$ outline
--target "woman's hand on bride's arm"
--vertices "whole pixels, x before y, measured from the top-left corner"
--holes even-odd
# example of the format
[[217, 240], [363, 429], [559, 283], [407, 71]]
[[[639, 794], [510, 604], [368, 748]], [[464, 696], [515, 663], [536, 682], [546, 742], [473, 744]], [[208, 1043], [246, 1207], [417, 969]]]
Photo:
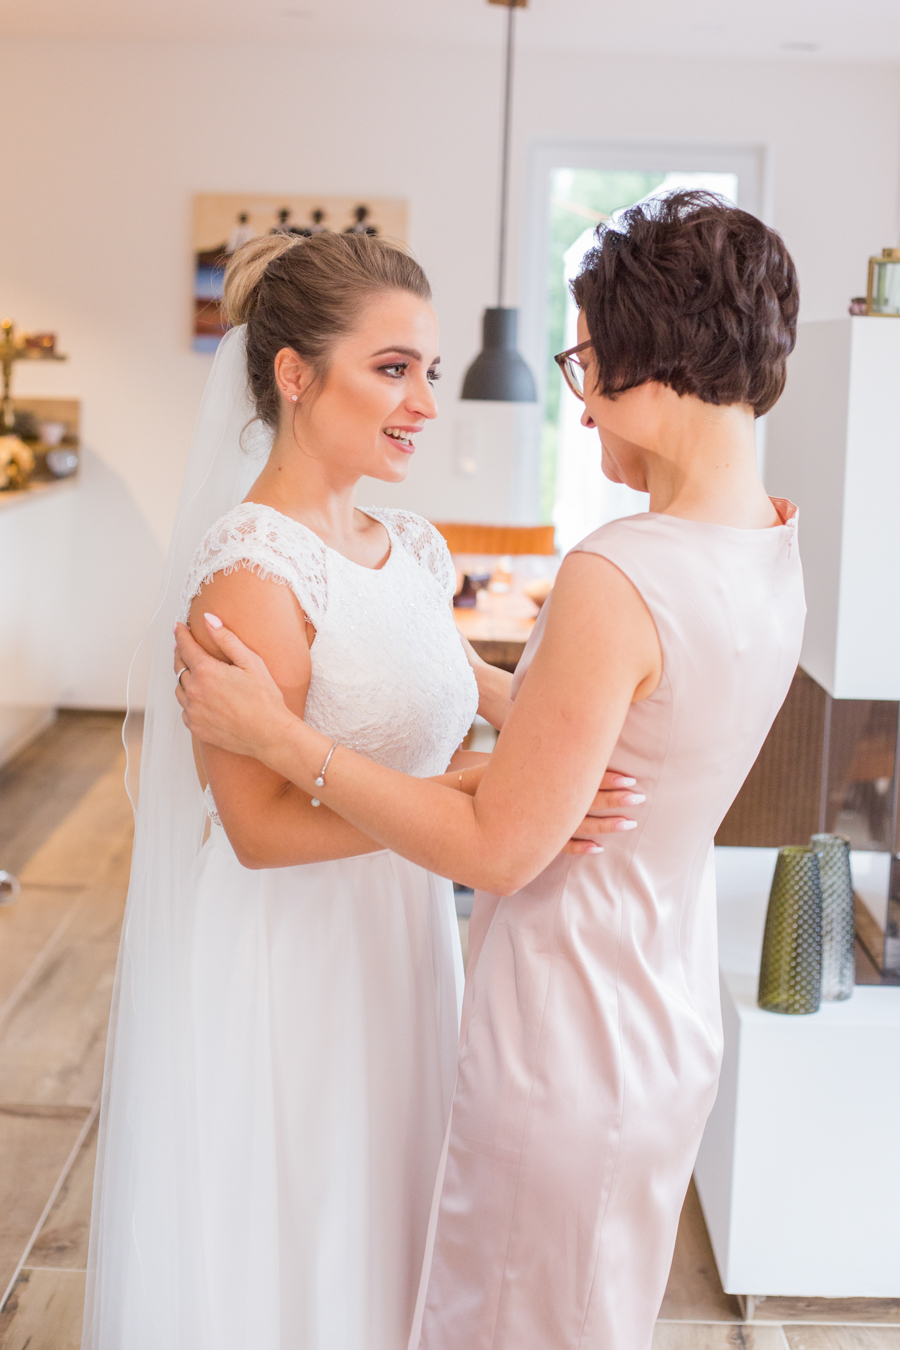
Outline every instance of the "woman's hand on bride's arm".
[[586, 819], [591, 834], [607, 829], [588, 820], [632, 701], [650, 697], [661, 679], [662, 656], [655, 624], [639, 592], [617, 567], [602, 557], [576, 554], [562, 565], [544, 635], [474, 798], [437, 782], [409, 777], [339, 746], [298, 719], [285, 728], [283, 739], [264, 752], [269, 766], [307, 792], [314, 790], [321, 800], [375, 840], [424, 867], [496, 895], [512, 895], [536, 877], [573, 839], [580, 839]]
[[[605, 773], [599, 790], [589, 812], [563, 851], [577, 855], [603, 851], [597, 840], [597, 835], [633, 829], [637, 823], [629, 817], [619, 814], [600, 814], [625, 806], [637, 806], [645, 801], [645, 796], [635, 789], [636, 779], [609, 770]], [[485, 662], [475, 651], [467, 639], [460, 635], [467, 658], [475, 674], [479, 692], [479, 714], [497, 729], [501, 729], [512, 707], [511, 692], [512, 675]], [[478, 773], [467, 773], [458, 787], [474, 796], [486, 768], [489, 755]], [[458, 786], [447, 778], [448, 785]]]
[[[637, 826], [635, 819], [622, 813], [620, 808], [638, 806], [647, 799], [640, 791], [635, 778], [607, 769], [588, 813], [562, 851], [575, 855], [600, 853], [604, 850], [597, 840], [600, 835], [631, 830]], [[474, 796], [477, 791], [491, 758], [490, 754], [458, 751], [447, 773], [432, 780]]]
[[[186, 720], [218, 743], [251, 754], [364, 832], [369, 838], [430, 870], [498, 895], [510, 895], [532, 880], [570, 841], [581, 836], [632, 701], [650, 696], [661, 679], [662, 656], [655, 624], [639, 593], [615, 565], [598, 556], [574, 555], [562, 567], [545, 633], [475, 798], [435, 782], [406, 776], [342, 747], [274, 703], [265, 672], [233, 634], [221, 632], [218, 639], [223, 655], [239, 669], [215, 673], [222, 688], [206, 725], [199, 709], [189, 707], [196, 674], [184, 674]], [[179, 642], [183, 664], [194, 672], [196, 653]], [[197, 677], [199, 688], [210, 682]]]
[[[285, 734], [295, 719], [263, 661], [212, 615], [206, 619], [210, 646], [220, 652], [221, 660], [208, 655], [182, 624], [176, 627], [176, 669], [188, 668], [177, 693], [186, 725], [198, 739], [234, 753], [266, 760], [269, 747]], [[602, 852], [598, 836], [633, 829], [636, 822], [619, 808], [639, 806], [645, 799], [634, 778], [608, 769], [586, 816], [562, 851], [576, 855]], [[435, 781], [473, 796], [491, 758], [467, 752], [459, 756], [460, 764]]]
[[271, 675], [264, 661], [221, 624], [216, 616], [205, 614], [209, 645], [221, 654], [218, 658], [205, 651], [184, 624], [175, 624], [175, 666], [180, 675], [175, 693], [183, 710], [183, 722], [198, 740], [235, 754], [264, 759], [264, 747], [278, 737], [286, 722], [293, 720], [281, 690]]
[[[228, 576], [218, 575], [191, 606], [191, 628], [177, 626], [176, 674], [180, 674], [179, 701], [186, 710], [184, 720], [195, 735], [222, 824], [240, 862], [250, 868], [281, 867], [370, 853], [378, 845], [325, 807], [312, 809], [310, 797], [265, 766], [252, 738], [276, 739], [303, 714], [311, 669], [308, 626], [291, 590], [240, 568]], [[214, 606], [243, 633], [251, 647], [204, 616]], [[242, 736], [229, 727], [229, 710], [240, 709], [246, 734]]]

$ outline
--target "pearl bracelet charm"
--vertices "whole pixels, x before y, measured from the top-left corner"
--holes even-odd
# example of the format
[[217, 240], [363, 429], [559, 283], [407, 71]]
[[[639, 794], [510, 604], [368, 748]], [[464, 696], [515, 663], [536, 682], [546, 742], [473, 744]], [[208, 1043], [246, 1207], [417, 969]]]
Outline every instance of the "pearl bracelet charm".
[[[318, 776], [314, 780], [314, 785], [320, 788], [325, 785], [325, 774], [333, 754], [338, 745], [338, 741], [334, 741], [330, 750], [320, 771]], [[311, 805], [316, 808], [320, 806], [322, 802], [314, 795], [311, 799]]]

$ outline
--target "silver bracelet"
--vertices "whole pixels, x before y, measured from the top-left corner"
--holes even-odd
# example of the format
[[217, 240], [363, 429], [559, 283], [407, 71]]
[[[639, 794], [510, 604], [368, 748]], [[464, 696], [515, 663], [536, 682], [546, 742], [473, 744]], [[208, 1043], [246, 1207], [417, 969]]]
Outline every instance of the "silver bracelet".
[[[322, 767], [319, 774], [314, 780], [315, 786], [320, 787], [325, 786], [325, 774], [331, 759], [339, 742], [334, 741]], [[312, 796], [311, 803], [312, 807], [319, 807], [321, 803], [318, 798]]]

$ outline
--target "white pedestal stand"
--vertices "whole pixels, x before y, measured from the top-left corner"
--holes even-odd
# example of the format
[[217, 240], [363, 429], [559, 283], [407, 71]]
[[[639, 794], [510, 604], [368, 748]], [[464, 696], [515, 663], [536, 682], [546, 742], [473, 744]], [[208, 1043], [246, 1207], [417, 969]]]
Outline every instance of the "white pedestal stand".
[[719, 903], [720, 960], [725, 1048], [720, 1090], [702, 1141], [695, 1178], [724, 1291], [744, 1298], [748, 1318], [760, 1297], [900, 1297], [900, 1172], [895, 1163], [900, 1114], [900, 987], [858, 986], [848, 1002], [824, 1004], [814, 1016], [785, 1016], [762, 1011], [756, 1004], [758, 972], [766, 908], [776, 854], [774, 849], [723, 848], [715, 850]]

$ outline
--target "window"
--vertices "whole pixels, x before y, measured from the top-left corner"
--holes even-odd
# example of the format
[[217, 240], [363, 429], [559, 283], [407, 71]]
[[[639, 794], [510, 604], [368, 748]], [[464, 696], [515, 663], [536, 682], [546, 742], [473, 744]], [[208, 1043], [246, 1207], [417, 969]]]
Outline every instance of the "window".
[[539, 249], [531, 248], [532, 265], [541, 278], [543, 295], [533, 286], [526, 293], [526, 341], [531, 337], [529, 356], [540, 341], [539, 358], [533, 365], [540, 373], [543, 395], [539, 478], [534, 495], [540, 520], [556, 524], [558, 546], [564, 551], [608, 520], [647, 510], [647, 496], [610, 482], [603, 476], [597, 434], [580, 426], [582, 406], [566, 391], [552, 356], [575, 343], [576, 308], [568, 290], [599, 223], [644, 198], [679, 187], [709, 189], [751, 210], [758, 206], [759, 155], [755, 152], [736, 148], [729, 164], [727, 153], [693, 148], [679, 151], [639, 147], [630, 153], [635, 167], [629, 166], [629, 151], [624, 146], [616, 152], [542, 149], [538, 156], [537, 192], [531, 199], [542, 220]]

